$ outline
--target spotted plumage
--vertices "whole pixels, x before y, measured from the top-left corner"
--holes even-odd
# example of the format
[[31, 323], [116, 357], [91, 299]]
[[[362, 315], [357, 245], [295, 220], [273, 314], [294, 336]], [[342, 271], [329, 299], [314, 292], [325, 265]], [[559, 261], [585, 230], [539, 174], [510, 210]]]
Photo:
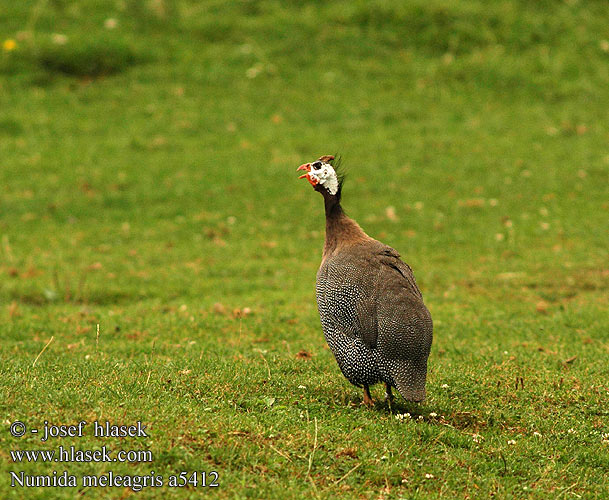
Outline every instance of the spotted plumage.
[[[311, 164], [302, 165], [299, 169], [306, 170], [321, 161], [326, 169], [324, 179], [304, 177], [324, 196], [326, 215], [326, 236], [321, 265], [317, 274], [316, 297], [324, 336], [343, 374], [352, 384], [364, 388], [364, 403], [371, 404], [369, 386], [384, 381], [389, 397], [392, 387], [396, 387], [402, 396], [408, 401], [420, 401], [424, 399], [428, 356], [431, 348], [433, 326], [431, 316], [425, 305], [411, 269], [394, 249], [368, 236], [341, 208], [340, 201], [342, 182], [331, 165], [333, 157], [326, 156]], [[338, 186], [337, 190], [328, 189], [325, 185]]]

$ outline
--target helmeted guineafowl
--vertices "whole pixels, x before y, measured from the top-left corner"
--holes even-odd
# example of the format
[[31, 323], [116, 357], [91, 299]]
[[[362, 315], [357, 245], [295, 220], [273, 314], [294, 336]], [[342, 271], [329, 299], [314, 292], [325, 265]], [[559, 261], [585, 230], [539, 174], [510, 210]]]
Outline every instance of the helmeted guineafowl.
[[306, 178], [315, 189], [322, 194], [325, 202], [326, 232], [321, 265], [317, 273], [316, 296], [324, 336], [344, 376], [353, 384], [364, 389], [364, 403], [370, 406], [373, 402], [368, 387], [379, 382], [385, 382], [387, 398], [391, 399], [391, 387], [395, 387], [407, 401], [422, 401], [425, 397], [427, 362], [431, 347], [433, 327], [431, 315], [425, 305], [411, 269], [394, 249], [368, 236], [355, 221], [345, 214], [341, 206], [342, 177], [337, 172], [333, 156], [327, 155], [314, 162], [301, 165], [298, 169], [307, 172], [299, 178]]

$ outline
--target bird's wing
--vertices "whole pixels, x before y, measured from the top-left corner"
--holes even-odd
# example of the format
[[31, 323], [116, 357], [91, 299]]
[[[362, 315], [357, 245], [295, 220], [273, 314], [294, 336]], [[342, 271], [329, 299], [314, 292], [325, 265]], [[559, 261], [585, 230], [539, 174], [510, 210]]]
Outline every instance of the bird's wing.
[[[377, 347], [379, 332], [379, 310], [383, 310], [387, 315], [387, 304], [412, 299], [415, 303], [422, 302], [422, 297], [410, 267], [400, 260], [399, 254], [393, 249], [377, 241], [373, 240], [326, 263], [318, 276], [326, 285], [322, 284], [318, 298], [323, 300], [327, 305], [327, 309], [319, 313], [325, 318], [347, 335], [359, 338], [370, 350]], [[401, 302], [392, 313], [403, 316], [405, 307]]]
[[[422, 295], [417, 285], [414, 275], [410, 266], [401, 260], [399, 253], [391, 247], [385, 246], [377, 255], [380, 265], [386, 268], [383, 273], [387, 279], [394, 281], [396, 286], [402, 286], [412, 293], [416, 296], [422, 299]], [[395, 273], [399, 275], [398, 277]]]
[[[417, 332], [424, 332], [425, 339], [432, 328], [429, 313], [423, 303], [422, 295], [418, 287], [411, 268], [400, 259], [399, 253], [392, 248], [382, 244], [376, 244], [367, 255], [365, 282], [361, 284], [364, 290], [357, 302], [356, 315], [357, 334], [369, 348], [374, 349], [382, 342], [402, 344], [401, 338], [417, 338]], [[390, 331], [394, 334], [389, 338], [385, 335]]]

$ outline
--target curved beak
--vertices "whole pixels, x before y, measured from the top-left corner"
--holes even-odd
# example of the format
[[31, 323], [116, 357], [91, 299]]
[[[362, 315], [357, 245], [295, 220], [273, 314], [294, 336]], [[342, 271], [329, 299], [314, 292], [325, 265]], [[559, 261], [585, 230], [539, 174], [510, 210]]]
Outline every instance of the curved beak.
[[[310, 163], [300, 165], [297, 169], [297, 171], [303, 170], [307, 172], [307, 173], [310, 172], [311, 168]], [[302, 174], [304, 175], [299, 176], [299, 180], [300, 179], [307, 177], [307, 174]]]

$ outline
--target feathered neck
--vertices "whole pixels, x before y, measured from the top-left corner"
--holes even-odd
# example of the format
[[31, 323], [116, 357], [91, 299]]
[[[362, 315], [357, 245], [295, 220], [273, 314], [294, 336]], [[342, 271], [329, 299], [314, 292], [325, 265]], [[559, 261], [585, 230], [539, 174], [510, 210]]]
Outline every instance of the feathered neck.
[[362, 241], [371, 239], [361, 228], [358, 223], [346, 215], [341, 206], [339, 197], [330, 195], [324, 195], [326, 222], [326, 228], [325, 241], [322, 258], [323, 260], [344, 248]]

